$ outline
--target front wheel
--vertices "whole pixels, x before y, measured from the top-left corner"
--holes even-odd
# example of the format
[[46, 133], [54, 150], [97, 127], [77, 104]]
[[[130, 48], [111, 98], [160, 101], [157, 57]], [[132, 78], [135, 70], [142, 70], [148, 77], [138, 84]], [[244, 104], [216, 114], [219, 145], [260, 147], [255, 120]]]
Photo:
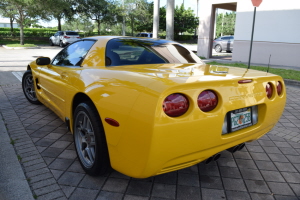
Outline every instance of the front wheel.
[[110, 163], [107, 145], [104, 131], [100, 117], [94, 105], [90, 102], [83, 102], [78, 105], [75, 110], [74, 115], [74, 126], [73, 133], [74, 139], [76, 152], [82, 167], [87, 174], [94, 176], [98, 175], [102, 175], [108, 172], [110, 168]]
[[222, 52], [222, 47], [220, 45], [216, 45], [215, 47], [215, 51], [219, 53]]
[[35, 89], [34, 84], [34, 80], [32, 74], [33, 73], [29, 70], [27, 70], [24, 74], [22, 78], [22, 88], [25, 95], [25, 96], [30, 103], [35, 104], [41, 104], [39, 100], [37, 98]]

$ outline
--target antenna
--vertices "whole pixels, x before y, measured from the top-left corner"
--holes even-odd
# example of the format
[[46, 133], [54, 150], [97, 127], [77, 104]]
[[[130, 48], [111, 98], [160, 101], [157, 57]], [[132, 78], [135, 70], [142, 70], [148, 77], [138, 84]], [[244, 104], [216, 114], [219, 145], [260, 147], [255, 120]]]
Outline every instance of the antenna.
[[269, 71], [269, 67], [271, 55], [270, 53], [269, 60], [268, 67], [267, 70], [267, 74]]

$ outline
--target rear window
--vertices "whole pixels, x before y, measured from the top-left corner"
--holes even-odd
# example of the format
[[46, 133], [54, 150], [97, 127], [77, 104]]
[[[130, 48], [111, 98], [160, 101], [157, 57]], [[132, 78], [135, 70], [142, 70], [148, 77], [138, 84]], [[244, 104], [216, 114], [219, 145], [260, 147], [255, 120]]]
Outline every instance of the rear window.
[[195, 54], [179, 44], [171, 42], [172, 41], [162, 40], [142, 39], [140, 40], [128, 38], [118, 38], [110, 40], [107, 44], [106, 49], [106, 66], [132, 65], [143, 64], [149, 64], [172, 63], [202, 63], [201, 59]]
[[78, 35], [78, 33], [76, 32], [66, 32], [66, 35]]

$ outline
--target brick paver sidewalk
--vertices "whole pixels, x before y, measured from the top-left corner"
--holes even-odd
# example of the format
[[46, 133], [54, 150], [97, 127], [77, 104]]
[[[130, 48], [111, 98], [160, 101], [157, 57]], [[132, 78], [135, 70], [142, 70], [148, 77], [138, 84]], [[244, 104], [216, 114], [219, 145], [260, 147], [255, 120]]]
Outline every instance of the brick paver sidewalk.
[[42, 105], [32, 105], [25, 98], [20, 84], [9, 86], [0, 86], [0, 110], [11, 138], [14, 142], [15, 149], [34, 196], [38, 199], [76, 199], [80, 200], [99, 199], [109, 199], [114, 200], [123, 199], [127, 200], [166, 199], [184, 199], [188, 200], [197, 199], [209, 200], [224, 199], [234, 200], [259, 199], [285, 199], [289, 200], [300, 199], [300, 89], [295, 87], [287, 87], [288, 98], [285, 111], [280, 121], [272, 131], [257, 141], [247, 144], [243, 150], [232, 154], [227, 151], [222, 152], [221, 157], [218, 161], [207, 165], [201, 163], [186, 169], [145, 179], [137, 179], [131, 178], [114, 171], [105, 176], [91, 177], [85, 174], [78, 161], [74, 148], [72, 135], [67, 131], [63, 122], [51, 111]]

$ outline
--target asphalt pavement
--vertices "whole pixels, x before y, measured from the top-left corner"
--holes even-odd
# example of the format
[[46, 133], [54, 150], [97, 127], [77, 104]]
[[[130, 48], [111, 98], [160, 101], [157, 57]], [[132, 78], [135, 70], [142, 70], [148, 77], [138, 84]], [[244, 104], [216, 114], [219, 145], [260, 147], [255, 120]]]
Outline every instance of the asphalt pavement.
[[63, 122], [50, 110], [42, 105], [32, 105], [25, 98], [21, 88], [20, 80], [29, 62], [39, 56], [52, 57], [62, 49], [58, 47], [44, 47], [40, 49], [7, 50], [0, 47], [0, 133], [1, 137], [0, 144], [0, 200], [47, 199], [91, 199], [95, 200], [110, 199], [115, 200], [119, 199], [134, 200], [184, 199], [189, 200], [196, 199], [211, 200], [222, 199], [237, 200], [251, 199], [300, 200], [300, 89], [299, 82], [287, 81], [287, 102], [284, 113], [274, 129], [258, 140], [247, 144], [243, 150], [232, 154], [227, 151], [222, 152], [220, 160], [206, 165], [201, 163], [185, 169], [145, 179], [136, 179], [128, 177], [115, 171], [100, 177], [91, 177], [85, 174], [81, 168], [77, 159], [72, 136], [67, 130]]

